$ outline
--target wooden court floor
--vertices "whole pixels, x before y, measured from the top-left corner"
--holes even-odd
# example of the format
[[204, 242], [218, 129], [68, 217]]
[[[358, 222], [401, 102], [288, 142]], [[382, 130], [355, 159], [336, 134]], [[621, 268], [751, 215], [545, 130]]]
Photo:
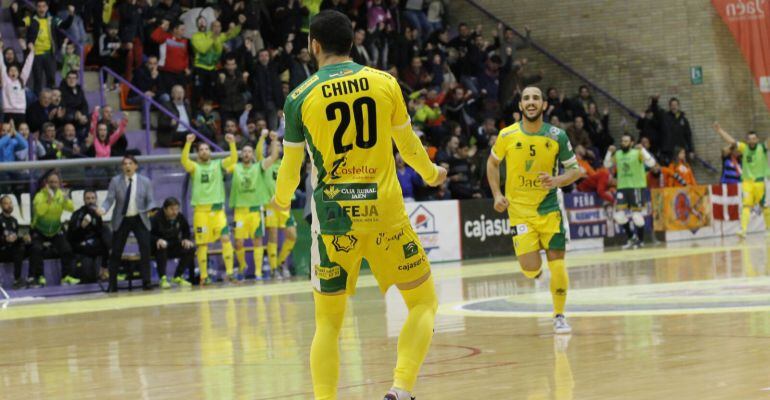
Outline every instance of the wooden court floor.
[[[567, 255], [571, 281], [567, 314], [575, 332], [570, 336], [553, 336], [547, 310], [551, 302], [548, 291], [523, 278], [513, 260], [434, 266], [441, 304], [433, 344], [415, 392], [419, 400], [448, 399], [770, 399], [770, 274], [767, 238], [754, 235], [743, 243], [732, 239], [661, 245], [633, 251], [583, 252]], [[34, 301], [5, 304], [0, 311], [0, 399], [312, 399], [308, 361], [309, 347], [314, 329], [312, 299], [307, 281], [283, 283], [98, 296], [42, 302]], [[363, 276], [349, 307], [341, 337], [342, 361], [340, 399], [380, 399], [390, 384], [398, 332], [406, 312], [395, 290], [381, 297], [371, 276]]]

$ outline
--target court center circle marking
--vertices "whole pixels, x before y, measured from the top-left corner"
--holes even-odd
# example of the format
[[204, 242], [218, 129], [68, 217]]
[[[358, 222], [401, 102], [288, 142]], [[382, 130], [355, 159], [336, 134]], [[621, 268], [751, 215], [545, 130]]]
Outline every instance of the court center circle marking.
[[[573, 289], [568, 292], [567, 313], [570, 317], [589, 317], [643, 315], [667, 315], [770, 311], [770, 277], [727, 279], [592, 288], [588, 289]], [[439, 314], [460, 316], [524, 318], [531, 317], [550, 317], [552, 308], [550, 292], [546, 290], [533, 293], [471, 300], [442, 305], [439, 309]]]

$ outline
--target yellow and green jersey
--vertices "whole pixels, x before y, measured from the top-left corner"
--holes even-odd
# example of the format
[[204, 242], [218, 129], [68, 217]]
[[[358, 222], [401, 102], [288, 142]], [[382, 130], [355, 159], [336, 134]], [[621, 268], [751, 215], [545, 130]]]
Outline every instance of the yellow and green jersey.
[[752, 149], [746, 142], [738, 141], [738, 150], [742, 155], [742, 171], [741, 178], [743, 182], [750, 181], [764, 181], [768, 171], [767, 148], [764, 142], [759, 143]]
[[393, 149], [394, 142], [406, 161], [428, 182], [435, 180], [437, 172], [413, 131], [400, 89], [395, 79], [389, 74], [348, 61], [325, 66], [289, 94], [284, 107], [286, 126], [284, 146], [306, 146], [312, 165], [313, 196], [310, 200], [314, 217], [314, 231], [329, 234], [342, 234], [352, 232], [380, 232], [408, 224], [401, 188], [397, 179]]
[[65, 196], [61, 190], [57, 190], [53, 196], [52, 200], [48, 202], [49, 196], [47, 188], [42, 188], [35, 196], [33, 200], [34, 212], [31, 227], [47, 237], [51, 237], [59, 233], [62, 227], [61, 218], [63, 211], [74, 211], [73, 201], [69, 198]]
[[567, 169], [577, 168], [577, 161], [566, 133], [562, 130], [544, 122], [538, 132], [526, 132], [520, 122], [504, 128], [500, 133], [492, 151], [493, 156], [501, 161], [506, 160], [506, 171], [505, 194], [510, 203], [509, 212], [512, 217], [524, 218], [548, 214], [559, 209], [556, 189], [547, 189], [542, 187], [538, 175], [543, 172], [553, 176], [558, 175], [558, 165], [559, 161]]
[[249, 164], [248, 168], [245, 164], [241, 163], [236, 164], [232, 171], [233, 175], [230, 193], [229, 206], [233, 208], [258, 208], [268, 203], [272, 194], [268, 192], [264, 181], [266, 179], [261, 162]]
[[238, 156], [236, 147], [234, 142], [229, 144], [230, 150], [230, 156], [224, 159], [210, 160], [207, 162], [195, 162], [189, 159], [189, 155], [192, 143], [187, 142], [182, 150], [181, 161], [184, 168], [191, 176], [191, 203], [194, 207], [209, 206], [214, 209], [221, 209], [224, 205], [225, 199], [224, 170], [230, 170], [237, 162]]

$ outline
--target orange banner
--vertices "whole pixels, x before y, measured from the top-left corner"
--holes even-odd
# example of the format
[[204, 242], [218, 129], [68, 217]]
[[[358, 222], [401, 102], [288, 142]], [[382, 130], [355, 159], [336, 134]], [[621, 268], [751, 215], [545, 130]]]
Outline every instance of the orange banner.
[[651, 194], [653, 209], [653, 225], [655, 231], [669, 231], [688, 230], [695, 232], [699, 229], [710, 225], [712, 218], [708, 186], [689, 186], [687, 187], [653, 189]]
[[770, 1], [764, 0], [712, 0], [713, 5], [731, 32], [739, 46], [752, 72], [755, 82], [759, 88], [767, 107], [770, 109]]

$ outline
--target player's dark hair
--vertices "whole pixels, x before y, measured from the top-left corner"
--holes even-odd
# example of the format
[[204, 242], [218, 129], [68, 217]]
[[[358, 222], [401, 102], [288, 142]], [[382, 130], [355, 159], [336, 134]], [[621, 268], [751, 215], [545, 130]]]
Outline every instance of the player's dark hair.
[[757, 132], [752, 130], [750, 132], [749, 130], [746, 136], [747, 136], [747, 137], [752, 135], [757, 136], [758, 136]]
[[90, 193], [94, 193], [92, 194], [96, 195], [96, 191], [93, 189], [85, 189], [83, 193], [83, 197], [85, 200], [85, 196]]
[[676, 97], [671, 97], [669, 100], [669, 106], [672, 102], [677, 101], [675, 102], [679, 103], [679, 99]]
[[312, 18], [309, 29], [309, 39], [318, 41], [325, 53], [341, 56], [349, 54], [353, 41], [353, 28], [350, 20], [346, 15], [334, 10], [324, 10]]
[[166, 209], [173, 206], [179, 206], [180, 204], [179, 200], [177, 198], [173, 197], [169, 197], [164, 200], [164, 201], [162, 205], [163, 209]]
[[588, 90], [589, 89], [587, 85], [583, 84], [584, 85], [580, 85], [579, 88], [579, 92], [583, 90], [584, 89]]

